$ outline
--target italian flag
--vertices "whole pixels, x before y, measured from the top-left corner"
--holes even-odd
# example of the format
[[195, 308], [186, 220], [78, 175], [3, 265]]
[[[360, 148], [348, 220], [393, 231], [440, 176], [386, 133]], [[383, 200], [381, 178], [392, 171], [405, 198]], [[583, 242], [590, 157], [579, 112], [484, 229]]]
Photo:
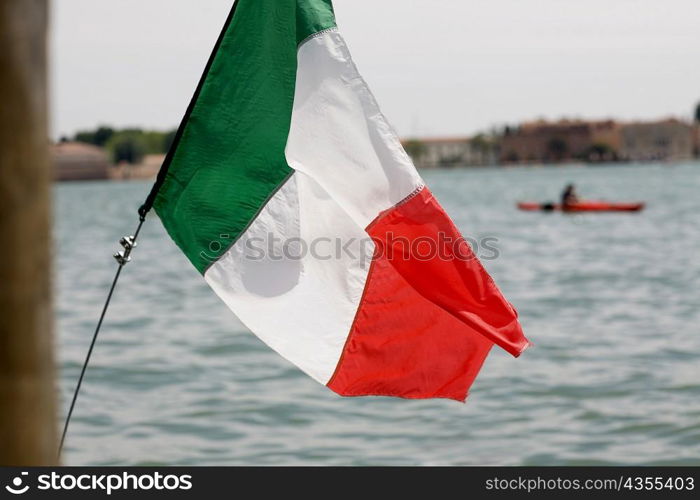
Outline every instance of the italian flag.
[[343, 396], [375, 395], [463, 400], [494, 342], [516, 357], [528, 346], [513, 307], [506, 301], [414, 167], [356, 67], [337, 27], [331, 0], [237, 0], [228, 19], [149, 199], [171, 237], [216, 293], [254, 334], [313, 378]]

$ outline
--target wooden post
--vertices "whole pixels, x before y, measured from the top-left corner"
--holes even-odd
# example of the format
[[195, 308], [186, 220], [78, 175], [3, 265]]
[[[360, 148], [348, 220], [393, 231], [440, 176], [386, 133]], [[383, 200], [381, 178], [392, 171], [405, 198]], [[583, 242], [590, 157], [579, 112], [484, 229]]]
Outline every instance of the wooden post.
[[56, 386], [53, 361], [50, 265], [50, 192], [51, 172], [49, 167], [47, 117], [47, 44], [48, 0], [0, 0], [0, 465], [53, 465], [57, 460], [55, 397]]

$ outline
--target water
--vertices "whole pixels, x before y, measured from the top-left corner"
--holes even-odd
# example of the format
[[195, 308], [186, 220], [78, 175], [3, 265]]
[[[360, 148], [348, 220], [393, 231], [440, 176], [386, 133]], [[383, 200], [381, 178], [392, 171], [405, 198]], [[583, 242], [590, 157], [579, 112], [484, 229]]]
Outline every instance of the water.
[[[67, 442], [67, 464], [167, 464], [198, 465], [272, 464], [504, 464], [521, 465], [592, 464], [700, 464], [700, 223], [700, 164], [668, 165], [463, 170], [423, 172], [425, 179], [467, 236], [498, 238], [499, 258], [483, 262], [518, 310], [527, 334], [536, 345], [516, 360], [495, 348], [464, 405], [449, 401], [409, 401], [386, 398], [340, 398], [307, 377], [262, 344], [237, 321], [168, 238], [156, 216], [148, 219], [132, 263], [126, 268], [89, 369]], [[150, 188], [149, 182], [60, 184], [56, 188], [56, 287], [62, 407], [65, 411], [115, 266], [111, 258], [118, 238], [133, 231], [137, 221], [135, 210]], [[579, 216], [517, 212], [515, 200], [552, 200], [568, 181], [575, 181], [584, 196], [624, 201], [647, 200], [649, 209], [639, 214], [591, 214]]]

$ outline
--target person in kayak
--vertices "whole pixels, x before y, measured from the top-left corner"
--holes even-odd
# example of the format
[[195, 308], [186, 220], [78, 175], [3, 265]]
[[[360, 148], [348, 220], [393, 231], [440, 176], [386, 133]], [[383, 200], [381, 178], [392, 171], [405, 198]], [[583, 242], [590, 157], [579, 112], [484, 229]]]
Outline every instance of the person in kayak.
[[580, 202], [580, 199], [577, 192], [574, 184], [568, 184], [562, 193], [561, 198], [561, 203], [562, 207], [573, 205]]

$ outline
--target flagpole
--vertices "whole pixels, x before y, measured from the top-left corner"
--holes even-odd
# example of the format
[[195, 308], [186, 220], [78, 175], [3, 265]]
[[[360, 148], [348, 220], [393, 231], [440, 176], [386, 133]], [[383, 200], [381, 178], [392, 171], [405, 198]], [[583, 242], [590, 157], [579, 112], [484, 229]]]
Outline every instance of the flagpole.
[[1, 0], [0, 5], [0, 94], [3, 100], [0, 121], [0, 232], [2, 236], [2, 256], [0, 266], [0, 466], [43, 466], [56, 464], [55, 375], [53, 349], [51, 293], [50, 212], [50, 193], [51, 173], [48, 152], [47, 101], [47, 44], [48, 0]]

